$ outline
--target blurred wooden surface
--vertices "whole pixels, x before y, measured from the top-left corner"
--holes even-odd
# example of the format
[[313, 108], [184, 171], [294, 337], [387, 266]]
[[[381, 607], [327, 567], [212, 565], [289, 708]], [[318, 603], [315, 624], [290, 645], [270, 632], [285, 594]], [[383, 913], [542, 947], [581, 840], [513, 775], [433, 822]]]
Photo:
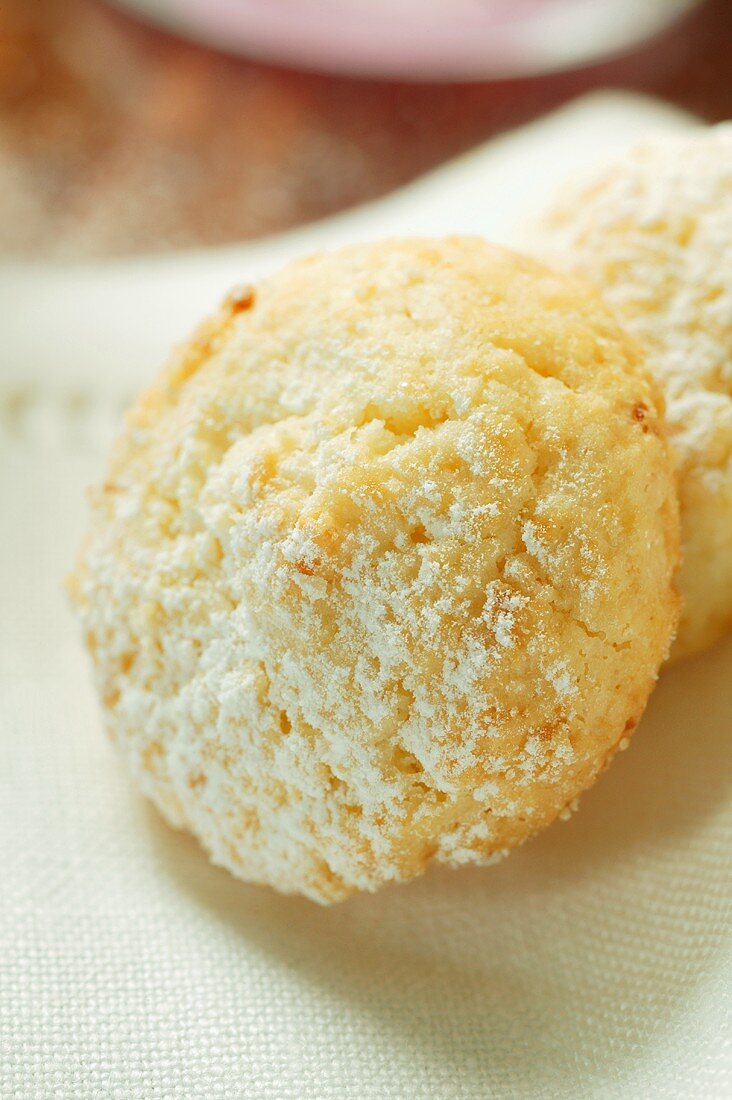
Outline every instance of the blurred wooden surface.
[[732, 115], [732, 0], [712, 0], [680, 26], [631, 56], [599, 67], [542, 79], [459, 85], [407, 84], [354, 80], [282, 70], [217, 54], [146, 28], [93, 0], [4, 0], [0, 10], [0, 253], [6, 256], [65, 258], [118, 255], [218, 243], [267, 234], [378, 196], [489, 136], [532, 118], [588, 89], [610, 86], [645, 91], [685, 107], [712, 122]]

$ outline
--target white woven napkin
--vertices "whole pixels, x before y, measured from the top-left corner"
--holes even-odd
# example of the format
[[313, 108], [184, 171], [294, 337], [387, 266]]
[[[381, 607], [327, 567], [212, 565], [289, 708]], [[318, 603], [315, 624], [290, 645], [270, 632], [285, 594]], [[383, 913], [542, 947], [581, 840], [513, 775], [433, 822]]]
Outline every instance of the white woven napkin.
[[401, 1100], [405, 1098], [545, 1098], [720, 1098], [732, 1095], [730, 1002], [732, 642], [664, 675], [631, 748], [583, 800], [580, 812], [492, 869], [435, 872], [417, 883], [326, 909], [241, 884], [210, 866], [194, 842], [169, 830], [132, 790], [101, 730], [85, 664], [60, 586], [84, 524], [83, 486], [97, 476], [119, 407], [150, 371], [171, 337], [182, 335], [225, 287], [310, 246], [381, 233], [475, 228], [505, 239], [509, 223], [567, 168], [648, 130], [684, 121], [641, 101], [595, 99], [481, 151], [396, 199], [271, 243], [199, 256], [74, 269], [5, 268], [0, 274], [0, 329], [5, 335], [0, 380], [0, 966], [0, 1096], [22, 1100], [194, 1100]]

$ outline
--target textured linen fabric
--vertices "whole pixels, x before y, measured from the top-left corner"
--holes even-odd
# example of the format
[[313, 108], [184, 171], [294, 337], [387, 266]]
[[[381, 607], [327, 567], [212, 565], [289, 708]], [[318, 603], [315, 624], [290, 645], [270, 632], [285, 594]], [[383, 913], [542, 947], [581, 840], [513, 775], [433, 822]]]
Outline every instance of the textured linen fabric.
[[[732, 641], [665, 673], [632, 744], [582, 802], [580, 811], [494, 868], [432, 873], [418, 882], [327, 909], [240, 883], [211, 865], [193, 841], [168, 829], [132, 788], [102, 731], [87, 667], [61, 587], [84, 525], [83, 487], [98, 475], [118, 411], [155, 364], [128, 314], [130, 373], [105, 368], [90, 334], [104, 320], [80, 312], [71, 346], [51, 339], [25, 372], [0, 367], [0, 903], [0, 1097], [21, 1100], [234, 1100], [402, 1100], [648, 1098], [716, 1100], [732, 1093], [731, 944], [732, 888]], [[64, 323], [36, 305], [34, 339]], [[2, 323], [20, 315], [22, 303], [2, 295]], [[114, 312], [124, 311], [125, 278], [118, 276]]]

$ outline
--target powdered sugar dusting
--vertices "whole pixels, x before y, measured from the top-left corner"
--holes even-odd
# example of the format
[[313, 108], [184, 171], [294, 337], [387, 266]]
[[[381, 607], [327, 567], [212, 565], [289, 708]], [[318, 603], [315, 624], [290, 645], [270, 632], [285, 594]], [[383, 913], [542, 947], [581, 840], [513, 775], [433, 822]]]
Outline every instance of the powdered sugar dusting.
[[[672, 484], [663, 446], [638, 428], [627, 411], [650, 396], [622, 336], [599, 306], [541, 269], [478, 242], [395, 242], [302, 262], [258, 289], [247, 311], [228, 315], [134, 407], [94, 507], [94, 520], [73, 585], [110, 731], [140, 783], [171, 821], [198, 834], [215, 860], [245, 878], [328, 901], [418, 874], [431, 859], [453, 864], [490, 860], [551, 820], [594, 776], [645, 699], [672, 627]], [[594, 589], [581, 581], [588, 553], [606, 571]]]

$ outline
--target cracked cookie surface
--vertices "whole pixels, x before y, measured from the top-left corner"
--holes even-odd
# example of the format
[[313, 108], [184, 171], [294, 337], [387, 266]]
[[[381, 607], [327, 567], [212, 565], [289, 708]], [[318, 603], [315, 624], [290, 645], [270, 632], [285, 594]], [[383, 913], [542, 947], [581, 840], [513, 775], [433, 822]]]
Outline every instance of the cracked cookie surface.
[[142, 788], [172, 823], [196, 834], [215, 860], [243, 878], [327, 902], [420, 874], [430, 862], [486, 862], [566, 813], [635, 727], [668, 647], [678, 612], [671, 581], [678, 554], [678, 523], [670, 461], [641, 354], [591, 291], [524, 258], [472, 239], [390, 241], [301, 260], [256, 288], [231, 297], [130, 410], [104, 482], [93, 497], [91, 526], [71, 586], [89, 646], [109, 730]]

